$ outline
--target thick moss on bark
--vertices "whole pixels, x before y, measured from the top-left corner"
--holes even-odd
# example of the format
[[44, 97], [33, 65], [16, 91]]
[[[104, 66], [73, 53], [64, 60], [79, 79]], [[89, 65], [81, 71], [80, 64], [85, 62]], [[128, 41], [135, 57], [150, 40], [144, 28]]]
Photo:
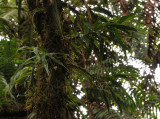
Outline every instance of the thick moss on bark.
[[[65, 80], [67, 73], [66, 69], [64, 67], [58, 66], [57, 67], [59, 68], [54, 69], [55, 63], [49, 60], [48, 59], [49, 70], [50, 68], [51, 75], [49, 78], [46, 73], [46, 72], [42, 66], [37, 67], [37, 70], [35, 75], [36, 81], [35, 87], [31, 90], [28, 96], [27, 103], [29, 103], [32, 105], [32, 109], [33, 111], [36, 115], [36, 119], [68, 119], [67, 116], [67, 109], [66, 105], [67, 99], [65, 88]], [[38, 0], [34, 3], [33, 0], [27, 0], [28, 8], [33, 20], [37, 31], [41, 37], [41, 41], [39, 43], [40, 46], [44, 48], [49, 52], [54, 52], [62, 53], [66, 52], [66, 51], [59, 29], [60, 31], [57, 21], [57, 15], [53, 6], [52, 0], [44, 0], [41, 2]], [[58, 0], [57, 1], [57, 2], [59, 13], [62, 9], [60, 4]], [[62, 57], [58, 59], [62, 62], [66, 60]]]
[[62, 70], [64, 69], [58, 69], [53, 71], [52, 76], [51, 78], [45, 78], [47, 77], [45, 72], [44, 69], [39, 67], [37, 72], [36, 75], [36, 84], [33, 88], [32, 91], [29, 92], [27, 103], [30, 104], [28, 103], [32, 104], [33, 111], [36, 115], [36, 119], [67, 119], [66, 114], [67, 116], [67, 106], [66, 108], [67, 99], [65, 89], [65, 71]]

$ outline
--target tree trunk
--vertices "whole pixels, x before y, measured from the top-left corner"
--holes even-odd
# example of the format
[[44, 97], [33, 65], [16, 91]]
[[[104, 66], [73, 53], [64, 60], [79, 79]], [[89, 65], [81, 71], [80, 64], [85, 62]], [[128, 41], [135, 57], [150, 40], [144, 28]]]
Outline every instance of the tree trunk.
[[17, 118], [15, 119], [22, 117], [20, 118], [26, 117], [27, 113], [27, 112], [23, 110], [18, 110], [20, 111], [13, 111], [9, 112], [3, 111], [5, 112], [0, 112], [0, 118], [3, 118], [1, 119], [6, 118], [11, 118], [12, 116], [12, 119]]
[[[67, 114], [67, 110], [66, 106], [67, 98], [65, 88], [65, 79], [67, 75], [67, 70], [63, 67], [59, 66], [50, 60], [48, 58], [48, 61], [49, 69], [51, 73], [51, 77], [49, 77], [41, 64], [37, 67], [37, 70], [35, 75], [36, 81], [36, 83], [31, 92], [30, 97], [28, 97], [27, 102], [32, 102], [32, 108], [36, 119], [68, 119]], [[39, 46], [44, 48], [47, 49], [47, 52], [58, 53], [62, 53], [66, 52], [66, 51], [62, 38], [62, 31], [60, 22], [61, 16], [59, 16], [62, 11], [60, 0], [27, 0], [28, 9], [31, 16], [35, 25], [37, 31], [41, 38], [41, 41], [39, 41]], [[62, 57], [58, 59], [63, 63], [65, 63], [65, 59]], [[58, 67], [59, 68], [54, 68], [54, 67]]]

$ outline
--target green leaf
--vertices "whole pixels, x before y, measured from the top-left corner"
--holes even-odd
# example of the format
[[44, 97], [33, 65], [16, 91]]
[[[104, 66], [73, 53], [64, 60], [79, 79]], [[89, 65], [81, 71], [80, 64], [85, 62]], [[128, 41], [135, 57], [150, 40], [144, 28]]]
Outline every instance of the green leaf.
[[21, 19], [21, 12], [22, 4], [22, 0], [19, 0], [18, 3], [18, 23], [20, 23]]
[[48, 75], [49, 76], [50, 76], [50, 72], [48, 68], [48, 63], [46, 59], [46, 56], [43, 54], [42, 53], [41, 60], [43, 65]]
[[75, 21], [74, 17], [70, 14], [70, 11], [67, 7], [65, 10], [69, 16], [69, 17], [73, 24]]
[[51, 58], [53, 61], [61, 66], [62, 66], [67, 69], [62, 62], [61, 62], [52, 56], [52, 55], [48, 53], [47, 56]]
[[33, 52], [34, 52], [36, 56], [39, 56], [39, 52], [38, 47], [34, 47]]
[[112, 13], [109, 11], [99, 6], [98, 7], [94, 7], [93, 10], [100, 13], [103, 13], [111, 17], [113, 17]]
[[83, 83], [83, 78], [81, 76], [80, 80], [83, 90], [87, 98], [87, 93], [84, 82]]
[[34, 86], [35, 84], [34, 72], [35, 66], [40, 62], [38, 61], [33, 65], [30, 77], [31, 79], [31, 85]]
[[129, 21], [136, 17], [137, 16], [133, 13], [129, 14], [120, 18], [117, 23], [121, 24], [125, 22]]
[[130, 30], [133, 31], [138, 31], [133, 27], [132, 27], [125, 25], [113, 24], [108, 24], [105, 26], [109, 27], [107, 26], [118, 28], [116, 29], [120, 29], [124, 31]]
[[99, 47], [100, 51], [99, 55], [100, 53], [99, 57], [100, 59], [98, 60], [102, 61], [103, 60], [104, 52], [104, 39], [102, 37], [100, 43], [100, 49]]

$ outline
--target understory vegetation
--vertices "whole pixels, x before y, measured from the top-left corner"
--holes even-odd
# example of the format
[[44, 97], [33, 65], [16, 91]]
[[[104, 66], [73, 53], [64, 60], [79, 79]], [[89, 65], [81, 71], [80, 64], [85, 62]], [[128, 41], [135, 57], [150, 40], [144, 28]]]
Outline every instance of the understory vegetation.
[[[159, 68], [160, 58], [160, 28], [159, 24], [160, 20], [160, 3], [156, 0], [66, 0], [1, 0], [0, 3], [0, 119], [90, 119], [159, 119], [160, 113], [160, 81], [156, 80], [155, 73], [156, 69]], [[140, 64], [143, 65], [143, 69], [139, 68]]]

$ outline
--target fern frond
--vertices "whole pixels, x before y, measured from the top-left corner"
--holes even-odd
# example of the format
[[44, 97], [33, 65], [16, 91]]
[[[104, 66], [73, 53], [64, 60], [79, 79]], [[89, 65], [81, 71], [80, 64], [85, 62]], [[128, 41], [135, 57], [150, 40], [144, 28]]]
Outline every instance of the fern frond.
[[113, 110], [108, 111], [107, 109], [95, 109], [93, 112], [95, 116], [94, 118], [97, 119], [123, 119], [121, 115], [117, 112]]

